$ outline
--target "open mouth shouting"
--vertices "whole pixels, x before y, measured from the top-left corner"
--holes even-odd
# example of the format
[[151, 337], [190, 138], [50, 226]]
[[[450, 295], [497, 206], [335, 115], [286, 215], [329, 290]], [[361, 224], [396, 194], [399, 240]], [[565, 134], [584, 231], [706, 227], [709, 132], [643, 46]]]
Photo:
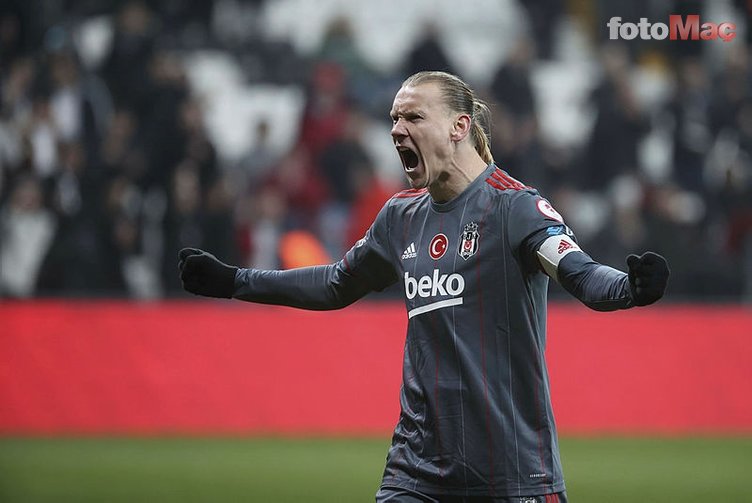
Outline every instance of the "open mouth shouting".
[[418, 153], [410, 147], [402, 146], [398, 145], [397, 150], [403, 165], [403, 167], [408, 176], [415, 171], [418, 167], [420, 163], [420, 159]]

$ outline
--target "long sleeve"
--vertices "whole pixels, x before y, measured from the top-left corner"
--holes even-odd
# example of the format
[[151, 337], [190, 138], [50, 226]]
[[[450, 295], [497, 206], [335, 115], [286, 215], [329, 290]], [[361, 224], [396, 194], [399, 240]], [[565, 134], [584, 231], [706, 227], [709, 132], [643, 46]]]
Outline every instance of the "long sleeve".
[[627, 274], [596, 262], [580, 248], [572, 231], [564, 222], [562, 217], [546, 200], [535, 194], [521, 192], [511, 203], [510, 222], [514, 222], [510, 236], [510, 243], [514, 249], [522, 270], [528, 274], [535, 274], [542, 271], [561, 284], [563, 288], [591, 309], [602, 311], [610, 311], [629, 308], [633, 306]]
[[281, 305], [313, 310], [326, 310], [337, 309], [347, 306], [372, 291], [380, 291], [398, 281], [398, 275], [390, 259], [388, 243], [389, 231], [387, 216], [389, 209], [388, 202], [381, 211], [363, 239], [359, 240], [345, 255], [342, 260], [334, 264], [285, 270], [239, 269], [236, 274], [234, 298], [241, 300], [259, 303]]
[[335, 264], [286, 270], [273, 270], [239, 269], [235, 280], [236, 290], [233, 297], [241, 300], [259, 303], [281, 305], [313, 310], [328, 310], [342, 308], [354, 302], [373, 290], [369, 282], [354, 276], [346, 271], [343, 260]]
[[585, 253], [578, 251], [566, 255], [558, 264], [557, 278], [562, 287], [588, 307], [598, 311], [610, 311], [629, 308], [633, 306], [629, 287], [628, 274], [598, 263]]

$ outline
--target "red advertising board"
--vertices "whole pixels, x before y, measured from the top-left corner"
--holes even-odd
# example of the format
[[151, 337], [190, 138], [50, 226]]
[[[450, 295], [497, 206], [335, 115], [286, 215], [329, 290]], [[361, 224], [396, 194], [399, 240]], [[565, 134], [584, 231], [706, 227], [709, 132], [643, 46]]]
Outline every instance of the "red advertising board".
[[[0, 434], [119, 433], [386, 434], [396, 422], [406, 316], [402, 305], [360, 303], [338, 312], [312, 312], [223, 301], [136, 303], [104, 301], [39, 301], [0, 303]], [[752, 433], [752, 310], [741, 307], [664, 306], [613, 313], [596, 313], [576, 304], [550, 306], [547, 356], [556, 417], [561, 433]]]

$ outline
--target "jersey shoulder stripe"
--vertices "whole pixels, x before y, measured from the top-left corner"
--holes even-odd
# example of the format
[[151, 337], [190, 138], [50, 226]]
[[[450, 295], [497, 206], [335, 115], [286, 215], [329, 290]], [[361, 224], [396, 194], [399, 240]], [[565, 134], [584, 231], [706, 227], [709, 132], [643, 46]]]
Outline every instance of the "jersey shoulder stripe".
[[497, 176], [513, 186], [515, 190], [519, 190], [531, 188], [518, 180], [514, 178], [507, 173], [502, 170], [497, 168], [497, 170], [491, 176]]
[[500, 169], [496, 168], [485, 181], [486, 183], [500, 191], [512, 190], [513, 191], [518, 191], [533, 188], [526, 185], [512, 177]]
[[420, 189], [409, 189], [401, 191], [393, 195], [392, 198], [410, 198], [420, 196], [428, 192], [426, 188]]

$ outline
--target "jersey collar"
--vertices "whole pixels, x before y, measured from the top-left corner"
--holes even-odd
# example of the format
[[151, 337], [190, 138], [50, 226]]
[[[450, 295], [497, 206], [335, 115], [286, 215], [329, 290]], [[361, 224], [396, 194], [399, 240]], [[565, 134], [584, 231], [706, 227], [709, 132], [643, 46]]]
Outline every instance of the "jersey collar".
[[436, 211], [442, 213], [450, 211], [463, 202], [469, 197], [480, 189], [481, 185], [485, 179], [489, 177], [494, 170], [497, 169], [495, 163], [490, 163], [484, 171], [475, 179], [457, 196], [449, 201], [442, 203], [438, 203], [431, 199], [431, 206]]

